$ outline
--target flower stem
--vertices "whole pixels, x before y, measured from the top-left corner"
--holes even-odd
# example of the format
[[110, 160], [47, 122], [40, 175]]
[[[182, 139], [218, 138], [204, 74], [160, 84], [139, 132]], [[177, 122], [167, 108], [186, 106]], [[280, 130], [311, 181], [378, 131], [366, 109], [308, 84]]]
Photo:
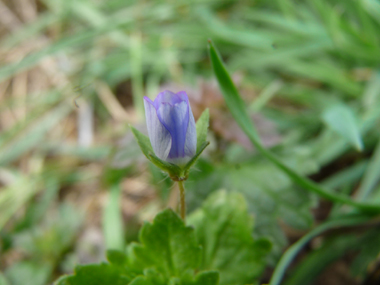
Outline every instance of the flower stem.
[[182, 181], [178, 181], [178, 184], [180, 192], [180, 215], [183, 221], [185, 222], [186, 211], [185, 194], [184, 182]]

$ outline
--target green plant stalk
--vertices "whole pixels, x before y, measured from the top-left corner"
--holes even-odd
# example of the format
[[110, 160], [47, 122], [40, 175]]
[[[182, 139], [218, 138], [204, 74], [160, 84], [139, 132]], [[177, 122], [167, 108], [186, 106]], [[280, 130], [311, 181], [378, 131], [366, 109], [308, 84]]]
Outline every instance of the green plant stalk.
[[186, 209], [185, 194], [184, 181], [178, 181], [178, 183], [180, 194], [180, 215], [183, 221], [185, 222], [186, 214]]
[[253, 145], [269, 160], [288, 175], [292, 180], [292, 181], [308, 190], [317, 194], [321, 197], [331, 201], [346, 204], [357, 208], [363, 211], [374, 213], [380, 213], [380, 206], [356, 201], [349, 198], [343, 195], [335, 194], [331, 191], [325, 189], [307, 178], [303, 177], [287, 166], [268, 150], [263, 147], [255, 129], [245, 109], [245, 105], [222, 62], [221, 58], [218, 54], [216, 49], [210, 39], [209, 44], [209, 53], [214, 72], [227, 105], [232, 115], [240, 127], [249, 138]]
[[308, 233], [286, 250], [276, 267], [269, 284], [267, 285], [279, 285], [286, 270], [289, 265], [297, 254], [302, 248], [305, 244], [315, 237], [328, 230], [336, 228], [354, 226], [369, 221], [371, 218], [367, 216], [358, 216], [354, 217], [345, 217], [338, 220], [331, 220], [324, 223], [315, 228]]

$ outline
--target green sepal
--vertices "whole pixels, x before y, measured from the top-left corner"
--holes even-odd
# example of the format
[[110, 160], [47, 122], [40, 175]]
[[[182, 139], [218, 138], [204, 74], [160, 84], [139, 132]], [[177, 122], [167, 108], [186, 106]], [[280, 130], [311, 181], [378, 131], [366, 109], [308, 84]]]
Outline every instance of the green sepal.
[[187, 163], [183, 169], [184, 171], [184, 176], [186, 177], [185, 181], [187, 179], [190, 169], [195, 163], [201, 154], [204, 150], [210, 143], [211, 142], [204, 142], [200, 148], [199, 149], [196, 155]]
[[183, 170], [179, 167], [178, 166], [160, 159], [155, 155], [149, 139], [148, 137], [140, 132], [136, 129], [134, 127], [130, 126], [131, 129], [144, 155], [155, 165], [162, 170], [168, 173], [172, 179], [178, 177], [182, 177], [183, 175]]
[[197, 146], [196, 151], [198, 154], [200, 150], [206, 141], [208, 128], [209, 126], [209, 108], [205, 109], [199, 118], [196, 123], [197, 142]]

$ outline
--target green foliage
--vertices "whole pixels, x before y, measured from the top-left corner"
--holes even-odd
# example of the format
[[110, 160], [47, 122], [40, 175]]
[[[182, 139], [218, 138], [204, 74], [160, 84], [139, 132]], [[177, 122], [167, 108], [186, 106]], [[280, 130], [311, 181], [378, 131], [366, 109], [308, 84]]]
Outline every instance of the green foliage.
[[247, 206], [242, 195], [235, 192], [220, 191], [210, 196], [199, 210], [195, 211], [189, 218], [189, 224], [194, 227], [186, 226], [176, 213], [169, 209], [158, 214], [152, 223], [145, 223], [140, 231], [139, 243], [133, 243], [128, 246], [126, 253], [114, 250], [109, 250], [107, 255], [108, 263], [94, 264], [77, 266], [73, 275], [60, 278], [55, 284], [60, 285], [66, 285], [87, 284], [91, 285], [104, 284], [123, 284], [164, 285], [168, 284], [179, 285], [219, 285], [219, 274], [221, 277], [220, 284], [237, 285], [251, 284], [256, 282], [264, 269], [265, 260], [271, 247], [269, 240], [261, 239], [254, 240], [252, 236], [253, 224], [253, 219], [248, 213]]
[[[249, 206], [249, 210], [255, 217], [255, 226], [253, 234], [260, 237], [268, 237], [273, 243], [271, 255], [271, 263], [275, 263], [280, 256], [283, 249], [287, 244], [286, 235], [277, 224], [279, 220], [294, 228], [301, 230], [307, 230], [313, 226], [313, 217], [310, 209], [315, 206], [316, 200], [311, 194], [300, 189], [292, 186], [291, 180], [283, 173], [273, 165], [267, 161], [260, 161], [254, 160], [240, 164], [227, 163], [220, 165], [211, 165], [205, 162], [197, 164], [198, 171], [194, 171], [191, 176], [192, 181], [187, 184], [187, 196], [189, 208], [193, 208], [204, 200], [208, 194], [212, 193], [213, 189], [229, 189], [229, 191], [237, 191], [243, 194]], [[300, 161], [294, 164], [301, 173], [309, 173], [314, 167], [301, 156], [293, 155], [291, 161]]]
[[[37, 227], [30, 227], [20, 228], [20, 231], [12, 237], [14, 245], [21, 249], [23, 253], [30, 257], [28, 260], [17, 262], [5, 270], [5, 275], [11, 284], [28, 284], [43, 285], [48, 283], [53, 273], [55, 260], [59, 259], [68, 248], [77, 234], [82, 221], [82, 217], [81, 213], [70, 205], [62, 204], [57, 210], [48, 216], [44, 217], [42, 224]], [[41, 204], [37, 204], [35, 210], [40, 210]], [[57, 218], [60, 222], [58, 223], [54, 222]], [[23, 227], [29, 224], [23, 223]]]
[[327, 240], [321, 247], [315, 250], [304, 259], [303, 259], [301, 264], [297, 268], [291, 275], [289, 279], [287, 280], [286, 285], [304, 285], [313, 284], [317, 277], [324, 269], [343, 256], [348, 251], [354, 252], [353, 251], [360, 241], [358, 238], [353, 235], [344, 235]]
[[345, 138], [358, 150], [361, 151], [363, 150], [363, 144], [358, 124], [353, 112], [348, 106], [344, 105], [333, 105], [326, 110], [322, 115], [322, 117], [326, 124], [335, 131]]
[[220, 284], [231, 285], [237, 285], [250, 284], [259, 278], [264, 268], [264, 261], [271, 247], [271, 243], [265, 239], [255, 240], [252, 237], [253, 223], [252, 217], [248, 214], [247, 207], [244, 197], [240, 194], [235, 192], [228, 193], [225, 191], [219, 191], [209, 196], [201, 208], [190, 215], [188, 219], [189, 223], [195, 227], [197, 238], [203, 249], [202, 262], [202, 268], [207, 269], [219, 269], [221, 280]]
[[[212, 143], [208, 158], [199, 160], [188, 181], [188, 203], [192, 209], [197, 208], [209, 193], [221, 188], [241, 192], [247, 200], [249, 212], [255, 216], [254, 236], [267, 236], [273, 243], [272, 254], [279, 255], [286, 244], [286, 236], [279, 225], [279, 220], [296, 229], [307, 230], [316, 222], [310, 208], [318, 204], [318, 197], [327, 198], [333, 203], [331, 216], [336, 217], [351, 211], [367, 211], [369, 204], [379, 204], [379, 148], [375, 146], [378, 139], [380, 92], [379, 66], [380, 62], [380, 5], [376, 0], [350, 1], [335, 0], [219, 1], [127, 1], [123, 0], [37, 1], [24, 0], [24, 5], [10, 5], [13, 1], [3, 1], [8, 20], [3, 25], [0, 44], [3, 60], [0, 70], [1, 91], [0, 110], [0, 158], [1, 168], [0, 211], [1, 265], [7, 284], [50, 283], [52, 272], [61, 273], [71, 269], [63, 268], [64, 253], [77, 258], [79, 214], [74, 209], [57, 216], [54, 211], [76, 192], [75, 207], [82, 207], [83, 200], [97, 198], [103, 187], [92, 187], [99, 184], [99, 173], [117, 138], [125, 137], [123, 123], [135, 121], [128, 101], [127, 116], [121, 116], [100, 97], [104, 94], [98, 83], [113, 91], [106, 96], [123, 106], [131, 97], [140, 111], [143, 93], [153, 96], [161, 90], [163, 83], [180, 83], [186, 91], [194, 90], [199, 95], [195, 110], [209, 106], [213, 123], [209, 137]], [[245, 149], [231, 153], [240, 146], [228, 138], [229, 125], [222, 134], [213, 124], [229, 118], [209, 81], [198, 85], [198, 78], [210, 78], [212, 70], [207, 62], [205, 48], [208, 37], [216, 44], [244, 100], [235, 106], [229, 97], [228, 108], [251, 106], [255, 116], [272, 120], [281, 137], [278, 145], [266, 144], [265, 135], [260, 138], [270, 153], [266, 153], [273, 165], [265, 161], [258, 152]], [[82, 147], [75, 143], [75, 113], [81, 113], [81, 103], [78, 109], [72, 100], [78, 96], [92, 104], [96, 147]], [[351, 270], [363, 280], [368, 276], [367, 265], [376, 258], [378, 236], [372, 235], [362, 242], [369, 246], [361, 251]], [[354, 125], [345, 121], [342, 128], [324, 122], [320, 114], [334, 107], [337, 102], [356, 116]], [[128, 140], [122, 147], [124, 162], [133, 167], [141, 157], [137, 144]], [[169, 192], [172, 183], [154, 166], [159, 175], [154, 176], [154, 188]], [[106, 173], [107, 189], [132, 174], [121, 172]], [[309, 247], [304, 253], [310, 255], [314, 266], [307, 267], [313, 275], [328, 255], [321, 254], [320, 261]], [[139, 224], [147, 209], [167, 202], [155, 199], [133, 217], [135, 224]], [[117, 212], [114, 198], [107, 208], [109, 221]], [[105, 232], [111, 237], [113, 229], [120, 230], [120, 222], [110, 224]], [[282, 87], [268, 93], [262, 91], [280, 81]], [[323, 187], [305, 182], [305, 177], [320, 180]], [[365, 151], [359, 153], [352, 151], [352, 145], [362, 144]], [[141, 276], [136, 282], [154, 282], [154, 277]], [[127, 235], [134, 231], [128, 218]], [[115, 244], [122, 245], [120, 231]], [[313, 211], [319, 219], [321, 207]], [[255, 122], [255, 127], [260, 135], [260, 123]], [[275, 265], [276, 259], [271, 257], [270, 267]], [[58, 180], [49, 186], [51, 176]], [[368, 226], [353, 231], [367, 231]], [[346, 235], [337, 228], [336, 235]], [[325, 235], [320, 240], [329, 240]]]
[[367, 275], [368, 271], [371, 267], [371, 265], [375, 263], [378, 256], [380, 252], [380, 242], [379, 244], [380, 237], [380, 233], [379, 229], [373, 229], [363, 235], [353, 249], [359, 249], [359, 253], [354, 260], [351, 265], [351, 271], [353, 276], [364, 278]]
[[254, 146], [268, 159], [284, 172], [296, 183], [307, 190], [315, 193], [324, 198], [337, 202], [343, 203], [354, 206], [363, 211], [374, 213], [380, 212], [380, 207], [376, 205], [371, 205], [371, 203], [363, 203], [350, 199], [343, 195], [334, 194], [307, 178], [303, 177], [276, 157], [273, 153], [264, 148], [258, 139], [256, 132], [252, 123], [246, 112], [243, 102], [221, 60], [221, 59], [211, 41], [209, 43], [209, 52], [214, 71], [226, 102], [234, 118], [241, 128], [249, 138]]
[[131, 280], [130, 273], [123, 268], [124, 267], [114, 266], [113, 264], [105, 263], [100, 264], [86, 265], [83, 266], [79, 265], [75, 268], [75, 276], [64, 276], [59, 279], [55, 284], [60, 285], [81, 285], [85, 284], [92, 285], [108, 284], [123, 285], [128, 284]]
[[183, 221], [171, 210], [169, 209], [162, 212], [156, 216], [152, 224], [146, 222], [140, 232], [140, 243], [133, 243], [129, 245], [126, 253], [114, 250], [108, 251], [107, 257], [109, 262], [100, 264], [80, 265], [76, 267], [74, 275], [61, 277], [55, 284], [60, 285], [70, 285], [83, 284], [94, 285], [113, 284], [134, 285], [138, 284], [145, 285], [164, 285], [168, 284], [179, 285], [218, 285], [219, 275], [216, 271], [202, 271], [196, 274], [200, 267], [202, 250], [197, 241], [193, 228], [184, 225]]

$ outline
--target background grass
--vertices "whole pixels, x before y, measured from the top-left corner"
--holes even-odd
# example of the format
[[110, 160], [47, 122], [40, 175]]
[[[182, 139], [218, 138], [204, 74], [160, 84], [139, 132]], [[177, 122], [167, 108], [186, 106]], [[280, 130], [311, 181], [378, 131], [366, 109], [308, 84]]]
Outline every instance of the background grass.
[[[268, 238], [275, 243], [262, 281], [267, 282], [284, 249], [314, 227], [332, 217], [337, 217], [356, 209], [323, 199], [296, 184], [255, 149], [234, 121], [215, 82], [207, 49], [207, 39], [213, 39], [243, 99], [249, 117], [253, 120], [262, 144], [298, 174], [310, 178], [335, 195], [340, 195], [359, 203], [379, 205], [380, 151], [379, 139], [380, 93], [380, 4], [377, 0], [235, 1], [134, 1], [2, 0], [0, 4], [0, 167], [0, 284], [47, 284], [63, 273], [71, 272], [76, 263], [98, 262], [104, 257], [104, 248], [120, 248], [135, 238], [142, 221], [149, 219], [166, 206], [175, 207], [177, 198], [170, 181], [144, 159], [128, 127], [129, 123], [144, 131], [143, 96], [155, 97], [162, 89], [187, 90], [196, 119], [207, 106], [211, 117], [209, 138], [211, 145], [190, 176], [187, 186], [189, 211], [195, 210], [210, 193], [222, 188], [243, 193], [255, 221], [254, 236]], [[339, 230], [312, 240], [288, 273], [288, 284], [369, 284], [378, 269], [376, 258], [379, 252], [379, 231], [376, 224], [363, 224], [361, 228], [353, 227], [349, 233]]]

